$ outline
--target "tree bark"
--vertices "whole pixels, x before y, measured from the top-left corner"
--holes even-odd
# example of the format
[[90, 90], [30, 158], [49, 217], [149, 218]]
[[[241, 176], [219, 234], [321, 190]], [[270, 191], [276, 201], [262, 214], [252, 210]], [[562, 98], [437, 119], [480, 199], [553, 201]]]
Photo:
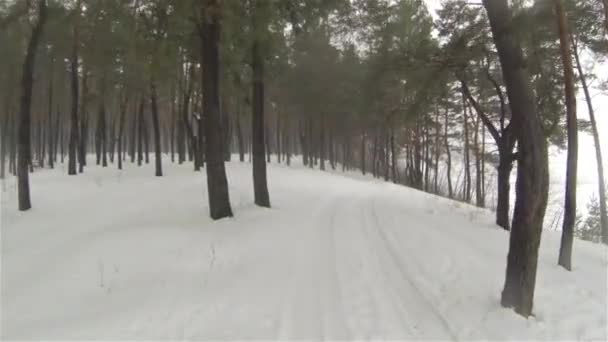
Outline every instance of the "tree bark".
[[83, 73], [82, 88], [82, 98], [80, 112], [80, 116], [79, 155], [79, 173], [82, 173], [87, 163], [86, 163], [88, 135], [87, 103], [88, 83], [88, 73], [85, 68]]
[[361, 138], [361, 159], [360, 164], [361, 162], [361, 171], [364, 176], [366, 173], [366, 154], [365, 152], [366, 148], [365, 135], [366, 134], [362, 133]]
[[125, 96], [125, 99], [124, 99], [120, 109], [119, 127], [117, 141], [118, 160], [117, 161], [119, 170], [122, 170], [123, 166], [122, 164], [123, 160], [122, 155], [124, 130], [126, 118], [126, 113], [128, 106], [128, 97]]
[[220, 68], [219, 51], [219, 44], [221, 28], [220, 18], [221, 4], [220, 0], [202, 0], [200, 32], [202, 59], [201, 65], [203, 70], [202, 77], [202, 91], [205, 95], [203, 99], [203, 111], [205, 115], [206, 158], [207, 164], [206, 168], [210, 216], [215, 220], [233, 216], [229, 199], [228, 184], [224, 165], [221, 127], [219, 105], [219, 72]]
[[464, 165], [465, 179], [463, 185], [463, 200], [470, 203], [471, 197], [471, 184], [470, 161], [469, 133], [468, 120], [468, 107], [466, 103], [464, 91], [463, 89], [463, 112], [464, 144]]
[[576, 193], [578, 149], [578, 134], [576, 104], [576, 96], [574, 86], [574, 75], [567, 20], [564, 8], [561, 0], [554, 0], [555, 9], [560, 42], [560, 49], [561, 57], [564, 68], [564, 81], [567, 123], [567, 132], [568, 138], [566, 181], [564, 212], [564, 216], [562, 228], [562, 235], [558, 263], [567, 270], [571, 270], [572, 249], [574, 233], [574, 226], [576, 219]]
[[72, 98], [70, 124], [70, 138], [68, 146], [68, 175], [76, 175], [77, 173], [76, 165], [77, 161], [78, 132], [79, 128], [78, 123], [79, 94], [78, 75], [78, 61], [79, 31], [79, 23], [81, 11], [81, 0], [78, 0], [75, 11], [75, 21], [73, 31], [73, 42], [71, 59], [70, 64], [71, 88], [71, 94]]
[[260, 0], [255, 0], [253, 17], [253, 29], [255, 34], [252, 49], [252, 72], [253, 76], [252, 87], [252, 133], [253, 167], [254, 201], [256, 205], [263, 207], [270, 207], [269, 192], [268, 194], [265, 154], [264, 98], [264, 60], [260, 45], [260, 35], [266, 32], [265, 23], [261, 21]]
[[501, 304], [505, 307], [511, 307], [522, 316], [529, 317], [532, 313], [538, 256], [543, 220], [546, 208], [548, 195], [548, 163], [547, 150], [539, 116], [536, 110], [535, 97], [521, 47], [513, 31], [512, 15], [507, 0], [482, 0], [489, 19], [494, 42], [496, 46], [501, 64], [512, 114], [512, 125], [518, 141], [518, 164], [515, 207], [509, 245], [505, 285], [502, 293]]
[[53, 124], [53, 118], [52, 114], [53, 108], [53, 78], [51, 73], [49, 77], [48, 98], [48, 146], [49, 151], [48, 152], [48, 164], [50, 169], [54, 169], [54, 149], [53, 144], [54, 140], [53, 139], [54, 135]]
[[446, 161], [447, 166], [446, 171], [446, 175], [448, 187], [448, 197], [453, 199], [453, 190], [451, 176], [451, 153], [449, 143], [449, 131], [448, 133], [449, 125], [449, 111], [447, 107], [445, 108], [444, 123], [444, 144], [446, 151], [447, 160]]
[[145, 100], [145, 94], [142, 94], [136, 122], [137, 124], [137, 162], [138, 166], [141, 166], [143, 161], [143, 137], [144, 131], [143, 116]]
[[[606, 190], [601, 147], [594, 109], [585, 74], [584, 74], [580, 60], [577, 45], [573, 39], [571, 39], [577, 69], [585, 97], [593, 135], [596, 156], [598, 179], [598, 188], [599, 198], [600, 216], [601, 240], [604, 244], [608, 244], [608, 217], [606, 205]], [[608, 10], [608, 5], [604, 8], [608, 11]], [[608, 20], [608, 12], [607, 13], [606, 19]]]
[[157, 98], [156, 85], [153, 79], [150, 82], [150, 103], [151, 107], [152, 117], [154, 136], [155, 160], [155, 176], [160, 178], [163, 174], [162, 169], [161, 142], [160, 129], [158, 109], [157, 102]]
[[36, 53], [45, 23], [47, 19], [47, 5], [46, 0], [39, 0], [39, 14], [38, 19], [33, 28], [28, 45], [25, 58], [23, 63], [22, 72], [20, 107], [20, 115], [18, 129], [17, 177], [18, 179], [18, 209], [22, 211], [31, 209], [31, 203], [29, 181], [28, 164], [31, 164], [31, 143], [30, 139], [31, 119], [31, 102]]
[[240, 102], [238, 106], [239, 110], [237, 111], [236, 118], [236, 124], [237, 142], [239, 154], [239, 160], [240, 162], [244, 162], [245, 158], [245, 150], [243, 136], [241, 124], [241, 120], [240, 115], [241, 117], [240, 108]]

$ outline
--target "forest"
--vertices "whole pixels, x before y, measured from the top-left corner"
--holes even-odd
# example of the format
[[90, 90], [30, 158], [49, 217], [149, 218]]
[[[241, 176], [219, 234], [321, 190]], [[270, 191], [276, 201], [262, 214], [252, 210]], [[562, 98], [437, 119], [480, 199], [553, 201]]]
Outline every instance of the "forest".
[[[526, 318], [533, 317], [537, 269], [542, 266], [541, 236], [557, 235], [550, 259], [573, 278], [586, 259], [576, 256], [577, 245], [604, 255], [608, 239], [607, 201], [601, 142], [606, 137], [596, 117], [605, 114], [595, 94], [607, 92], [608, 82], [600, 72], [608, 56], [608, 0], [445, 0], [441, 1], [405, 0], [9, 0], [0, 2], [0, 176], [3, 182], [3, 251], [12, 250], [12, 235], [19, 229], [46, 225], [42, 212], [52, 196], [59, 207], [62, 195], [84, 191], [86, 174], [136, 175], [141, 185], [170, 178], [174, 189], [185, 189], [176, 175], [194, 174], [202, 182], [195, 189], [198, 220], [211, 219], [205, 229], [222, 230], [222, 218], [246, 228], [251, 218], [235, 192], [246, 177], [254, 206], [268, 208], [273, 213], [285, 211], [290, 198], [287, 182], [303, 187], [300, 172], [368, 178], [380, 184], [394, 183], [395, 194], [408, 188], [438, 196], [491, 218], [492, 234], [501, 234], [504, 256], [494, 273], [501, 274], [500, 304]], [[562, 209], [558, 231], [546, 233], [550, 173], [564, 174]], [[584, 172], [598, 178], [592, 202], [577, 205], [577, 176]], [[564, 169], [550, 168], [550, 148], [567, 154]], [[65, 187], [47, 194], [49, 171], [64, 182]], [[579, 151], [592, 151], [596, 166], [578, 165]], [[332, 197], [337, 178], [315, 194], [320, 199]], [[398, 252], [405, 249], [380, 230], [380, 236]], [[400, 210], [394, 202], [386, 203], [384, 219]], [[594, 144], [580, 147], [578, 135], [590, 135]], [[148, 193], [168, 201], [184, 201], [185, 197]], [[144, 191], [125, 206], [152, 199]], [[403, 230], [417, 216], [403, 214]], [[105, 210], [103, 204], [87, 203], [93, 212]], [[78, 215], [78, 209], [65, 206], [65, 215]], [[13, 182], [15, 196], [6, 193], [6, 184]], [[472, 335], [449, 334], [448, 340]], [[306, 212], [313, 198], [298, 209]], [[101, 263], [102, 284], [107, 272]]]

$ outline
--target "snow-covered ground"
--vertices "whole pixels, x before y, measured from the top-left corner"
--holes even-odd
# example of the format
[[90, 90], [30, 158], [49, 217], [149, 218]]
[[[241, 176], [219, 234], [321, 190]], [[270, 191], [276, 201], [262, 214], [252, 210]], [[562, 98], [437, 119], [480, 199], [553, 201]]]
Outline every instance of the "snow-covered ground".
[[164, 162], [166, 177], [154, 178], [152, 165], [140, 168], [128, 164], [126, 171], [90, 167], [83, 176], [68, 177], [63, 169], [36, 172], [32, 178], [33, 209], [25, 213], [17, 212], [14, 178], [3, 183], [1, 216], [1, 339], [139, 340], [144, 339], [431, 339], [452, 340], [497, 339], [606, 340], [607, 250], [601, 246], [576, 240], [573, 254], [574, 270], [570, 273], [556, 266], [559, 238], [557, 232], [544, 231], [539, 264], [534, 318], [526, 320], [498, 304], [503, 281], [509, 235], [494, 226], [492, 213], [403, 187], [352, 174], [335, 174], [302, 168], [269, 165], [269, 185], [273, 209], [254, 207], [250, 163], [228, 163], [230, 193], [236, 217], [213, 223], [208, 217], [204, 173], [193, 173], [191, 164], [179, 166]]

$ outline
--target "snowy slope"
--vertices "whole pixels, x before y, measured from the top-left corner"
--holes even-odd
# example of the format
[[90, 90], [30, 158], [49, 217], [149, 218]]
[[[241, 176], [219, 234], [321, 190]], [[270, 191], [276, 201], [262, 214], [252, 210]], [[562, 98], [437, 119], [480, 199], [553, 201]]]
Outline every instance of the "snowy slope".
[[304, 339], [425, 339], [458, 340], [483, 339], [606, 339], [606, 268], [608, 263], [604, 247], [576, 240], [573, 273], [556, 267], [559, 235], [546, 231], [543, 236], [535, 305], [536, 318], [526, 320], [499, 306], [499, 297], [504, 275], [508, 235], [492, 225], [492, 214], [466, 205], [357, 175], [334, 174], [300, 167], [269, 166], [269, 184], [273, 210], [254, 208], [250, 164], [234, 162], [228, 165], [231, 198], [236, 218], [213, 223], [207, 218], [205, 176], [191, 172], [191, 165], [178, 166], [164, 163], [166, 178], [153, 178], [152, 166], [141, 168], [129, 165], [123, 173], [113, 169], [89, 168], [85, 175], [69, 178], [63, 170], [36, 172], [32, 178], [34, 209], [26, 213], [16, 212], [14, 178], [3, 184], [1, 218], [1, 339]]

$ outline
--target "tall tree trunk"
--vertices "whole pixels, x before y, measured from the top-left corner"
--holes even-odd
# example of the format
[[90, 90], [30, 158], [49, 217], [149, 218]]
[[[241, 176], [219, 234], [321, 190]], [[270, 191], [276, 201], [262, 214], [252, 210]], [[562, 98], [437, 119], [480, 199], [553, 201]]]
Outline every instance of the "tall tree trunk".
[[79, 24], [81, 9], [81, 0], [78, 0], [75, 11], [75, 21], [73, 31], [73, 39], [72, 54], [70, 64], [71, 88], [72, 103], [71, 105], [70, 138], [68, 148], [68, 175], [76, 175], [77, 171], [76, 167], [77, 159], [78, 131], [79, 127], [78, 124], [79, 92], [78, 61], [79, 31]]
[[362, 133], [361, 138], [361, 162], [360, 160], [361, 166], [360, 165], [362, 173], [364, 176], [366, 173], [366, 156], [365, 149], [366, 151], [365, 135], [366, 134]]
[[444, 125], [444, 144], [446, 151], [446, 155], [447, 159], [446, 162], [447, 166], [446, 171], [446, 175], [448, 187], [448, 197], [453, 199], [453, 190], [451, 176], [451, 152], [449, 142], [449, 111], [447, 107], [445, 108]]
[[239, 160], [240, 162], [244, 162], [245, 158], [245, 152], [243, 136], [241, 124], [241, 120], [240, 115], [241, 117], [240, 108], [240, 102], [238, 105], [239, 110], [237, 111], [236, 118], [237, 142], [239, 154]]
[[505, 285], [502, 293], [501, 304], [506, 307], [511, 307], [522, 316], [529, 317], [532, 313], [538, 256], [543, 221], [548, 197], [548, 160], [546, 144], [536, 106], [534, 94], [521, 47], [513, 31], [512, 15], [507, 0], [482, 0], [489, 19], [494, 40], [501, 64], [512, 114], [512, 123], [518, 143], [518, 163], [515, 206], [508, 253]]
[[561, 243], [559, 255], [558, 264], [568, 270], [571, 270], [571, 262], [574, 231], [574, 226], [576, 219], [576, 197], [578, 148], [578, 135], [576, 105], [576, 96], [574, 86], [574, 75], [567, 20], [564, 8], [561, 0], [554, 0], [555, 9], [560, 42], [560, 49], [561, 57], [564, 68], [564, 80], [567, 123], [568, 144], [564, 214]]
[[152, 117], [154, 136], [155, 160], [155, 176], [160, 177], [163, 175], [162, 170], [161, 142], [160, 129], [157, 101], [156, 85], [153, 79], [150, 82], [150, 103], [151, 107]]
[[464, 146], [464, 165], [465, 179], [463, 185], [463, 195], [462, 197], [465, 202], [470, 202], [471, 198], [471, 183], [470, 160], [469, 132], [468, 121], [468, 107], [466, 103], [466, 99], [463, 91], [463, 112]]
[[17, 159], [18, 195], [18, 209], [22, 211], [31, 209], [31, 202], [29, 184], [28, 164], [30, 164], [31, 150], [30, 134], [31, 124], [31, 102], [36, 53], [42, 33], [47, 17], [47, 5], [46, 0], [39, 0], [39, 16], [37, 21], [33, 28], [28, 45], [25, 58], [23, 64], [22, 73], [20, 107], [20, 114], [18, 130], [18, 152]]
[[53, 110], [53, 79], [52, 72], [49, 78], [48, 97], [48, 145], [49, 151], [48, 156], [48, 160], [49, 168], [52, 169], [54, 168], [54, 148], [53, 144], [54, 140], [53, 139], [54, 135], [53, 124], [53, 118], [52, 114]]
[[281, 125], [280, 114], [277, 110], [276, 115], [276, 126], [275, 131], [276, 141], [276, 145], [277, 163], [281, 163], [281, 130]]
[[255, 0], [253, 19], [253, 28], [255, 35], [252, 50], [252, 72], [253, 76], [252, 87], [252, 132], [253, 166], [254, 198], [255, 204], [262, 207], [270, 207], [269, 192], [268, 194], [265, 154], [264, 96], [264, 59], [260, 45], [261, 35], [266, 32], [265, 24], [262, 20], [261, 15], [261, 0]]
[[130, 145], [130, 155], [131, 163], [135, 163], [136, 158], [137, 142], [138, 125], [137, 125], [139, 113], [138, 108], [140, 101], [139, 101], [134, 104], [133, 111], [135, 112], [132, 116], [130, 127], [131, 132], [129, 141]]
[[[577, 45], [574, 39], [571, 39], [578, 73], [585, 97], [593, 135], [596, 156], [598, 179], [598, 189], [600, 213], [601, 240], [604, 244], [608, 244], [608, 217], [606, 205], [606, 190], [601, 147], [594, 109], [586, 78], [581, 65]], [[605, 8], [607, 12], [606, 20], [608, 20], [608, 4]], [[608, 3], [604, 0], [604, 4]]]
[[88, 121], [87, 108], [88, 80], [88, 73], [86, 69], [83, 71], [82, 88], [82, 98], [80, 112], [80, 130], [79, 141], [80, 139], [79, 148], [79, 173], [83, 172], [86, 165], [87, 150], [88, 134]]
[[137, 127], [137, 162], [138, 166], [141, 166], [143, 161], [143, 141], [144, 129], [143, 116], [145, 100], [145, 94], [142, 94], [139, 108], [138, 112]]
[[125, 98], [121, 104], [120, 112], [119, 125], [117, 141], [118, 160], [117, 161], [119, 170], [122, 170], [123, 166], [122, 165], [123, 160], [122, 156], [123, 144], [124, 129], [125, 125], [127, 108], [128, 108], [128, 98], [126, 95]]
[[322, 114], [321, 117], [320, 131], [319, 148], [320, 170], [325, 170], [325, 161], [326, 157], [325, 152], [326, 152], [325, 133], [325, 125], [324, 114]]
[[222, 137], [219, 107], [219, 72], [220, 68], [219, 51], [219, 44], [221, 28], [220, 19], [221, 2], [217, 0], [203, 0], [201, 10], [202, 23], [200, 25], [200, 32], [202, 55], [202, 91], [205, 95], [203, 99], [203, 110], [205, 114], [206, 164], [210, 217], [215, 220], [233, 215], [229, 199], [228, 185], [223, 156], [223, 141]]
[[475, 121], [474, 145], [475, 159], [475, 168], [476, 176], [475, 181], [476, 181], [475, 185], [476, 205], [478, 207], [483, 208], [482, 187], [481, 164], [481, 155], [479, 145], [480, 145], [479, 140], [479, 132], [480, 120], [478, 115]]
[[141, 119], [141, 123], [143, 131], [143, 153], [144, 151], [143, 155], [145, 164], [149, 164], [149, 133], [147, 120], [145, 115], [142, 115]]

